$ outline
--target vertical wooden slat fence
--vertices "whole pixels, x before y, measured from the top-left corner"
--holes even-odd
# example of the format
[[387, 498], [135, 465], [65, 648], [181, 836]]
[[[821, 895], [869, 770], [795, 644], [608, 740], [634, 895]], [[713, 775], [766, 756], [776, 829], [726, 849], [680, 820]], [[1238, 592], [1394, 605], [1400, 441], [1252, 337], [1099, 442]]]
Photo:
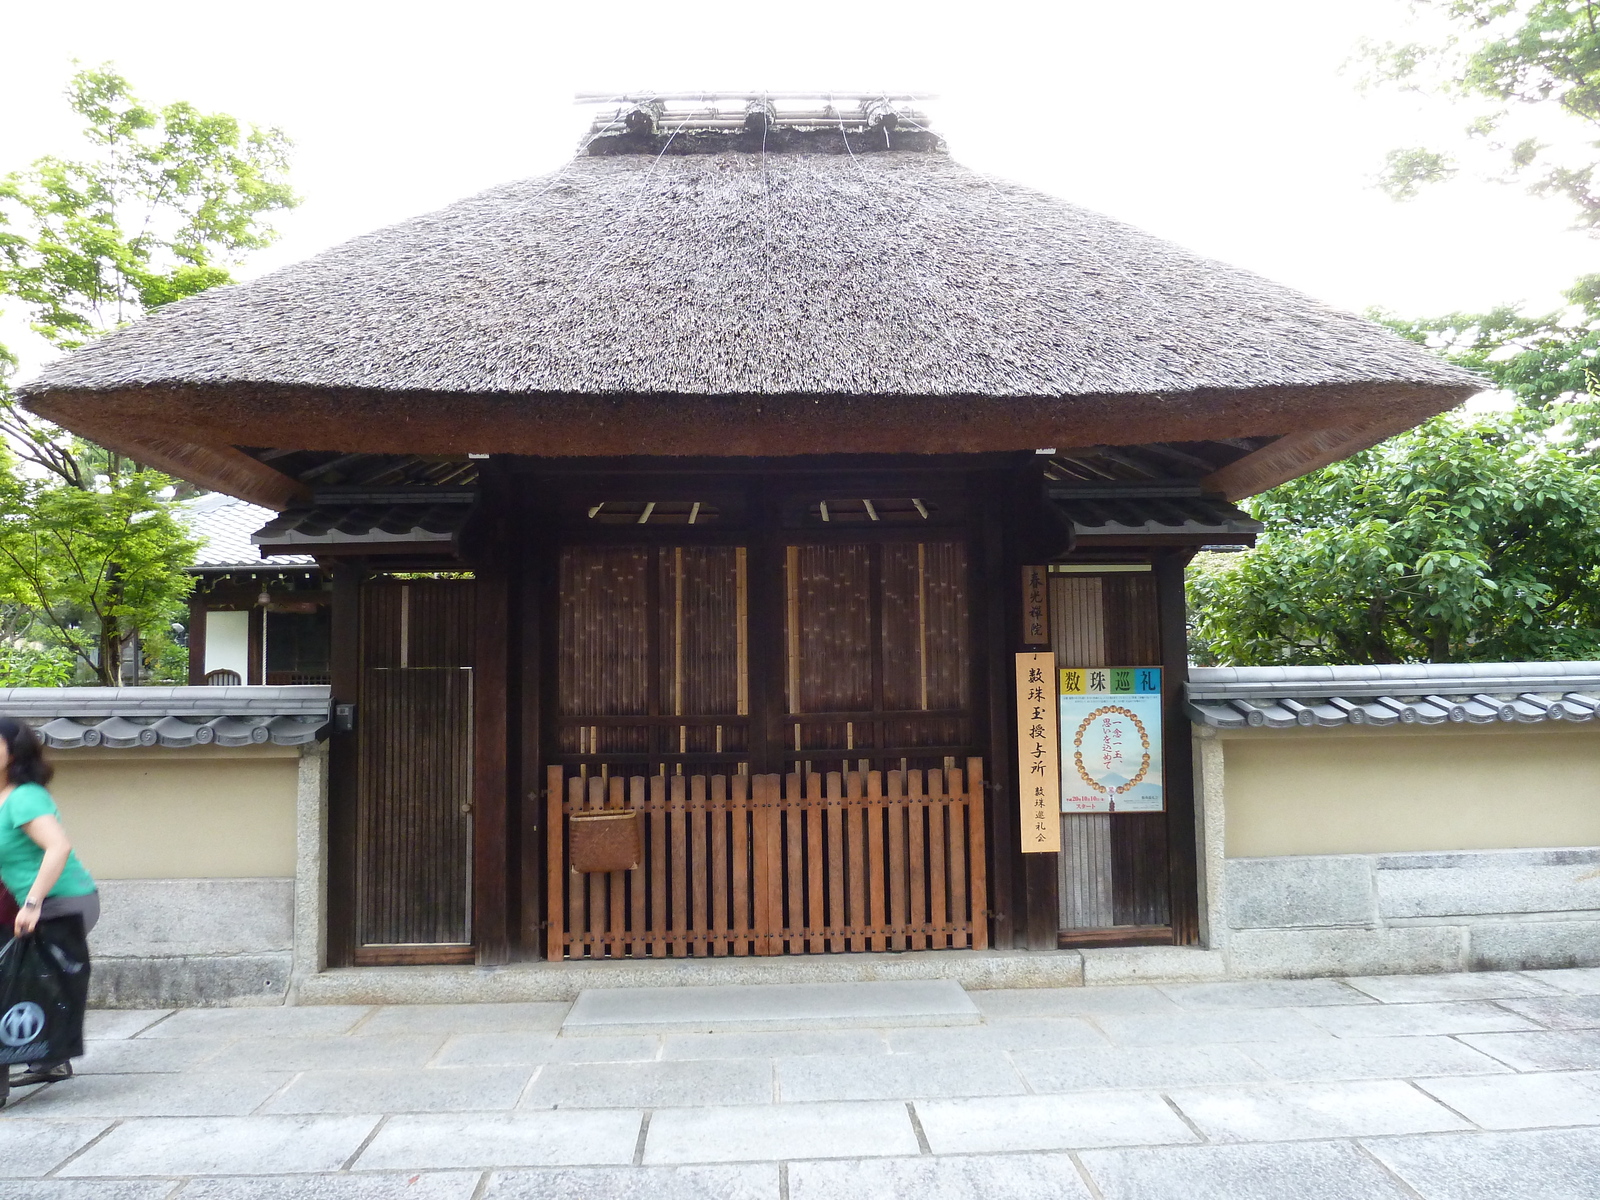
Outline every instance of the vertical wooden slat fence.
[[[551, 959], [765, 955], [874, 950], [987, 947], [982, 760], [972, 757], [964, 770], [771, 775], [569, 777], [562, 766], [548, 768], [549, 889], [548, 955]], [[583, 810], [631, 808], [642, 812], [645, 842], [641, 865], [633, 871], [583, 875], [568, 869], [568, 815]]]

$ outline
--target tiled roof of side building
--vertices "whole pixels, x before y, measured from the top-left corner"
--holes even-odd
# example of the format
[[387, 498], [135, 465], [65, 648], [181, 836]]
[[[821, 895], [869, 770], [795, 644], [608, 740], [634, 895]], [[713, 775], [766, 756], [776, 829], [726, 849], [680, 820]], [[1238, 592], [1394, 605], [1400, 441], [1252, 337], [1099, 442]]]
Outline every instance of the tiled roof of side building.
[[199, 571], [254, 568], [273, 569], [296, 565], [313, 566], [316, 560], [308, 555], [276, 555], [264, 561], [257, 545], [252, 543], [251, 536], [279, 515], [273, 511], [220, 493], [211, 493], [186, 502], [182, 506], [184, 518], [201, 544], [193, 569]]

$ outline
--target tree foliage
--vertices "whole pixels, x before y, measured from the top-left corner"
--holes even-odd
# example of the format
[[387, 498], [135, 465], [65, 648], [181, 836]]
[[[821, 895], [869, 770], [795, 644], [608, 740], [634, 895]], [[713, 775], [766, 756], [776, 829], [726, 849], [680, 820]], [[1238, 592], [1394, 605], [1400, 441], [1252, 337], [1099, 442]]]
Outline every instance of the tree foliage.
[[[1506, 177], [1521, 179], [1534, 194], [1562, 197], [1576, 206], [1580, 226], [1600, 232], [1600, 179], [1595, 175], [1600, 154], [1600, 0], [1416, 0], [1413, 6], [1442, 20], [1440, 36], [1429, 42], [1368, 47], [1368, 56], [1378, 81], [1446, 95], [1462, 103], [1470, 114], [1464, 130], [1466, 145], [1482, 147], [1498, 160]], [[1397, 198], [1410, 198], [1423, 186], [1451, 177], [1459, 170], [1459, 153], [1426, 146], [1391, 150], [1382, 183]], [[1573, 146], [1552, 143], [1518, 121], [1527, 112], [1555, 110], [1573, 119], [1579, 132]]]
[[1274, 489], [1254, 502], [1254, 512], [1267, 526], [1257, 550], [1209, 563], [1190, 576], [1196, 661], [1254, 665], [1527, 660], [1600, 657], [1600, 474], [1594, 470], [1590, 436], [1600, 422], [1600, 404], [1586, 402], [1550, 412], [1524, 408], [1468, 420], [1446, 415], [1375, 448]]
[[[279, 130], [243, 126], [231, 115], [202, 112], [186, 102], [147, 107], [110, 65], [78, 72], [67, 85], [67, 101], [83, 121], [89, 153], [79, 158], [47, 157], [0, 179], [0, 299], [23, 311], [32, 330], [54, 348], [67, 351], [154, 308], [231, 281], [230, 271], [244, 255], [275, 240], [271, 215], [297, 203], [286, 181], [288, 141]], [[0, 463], [0, 610], [27, 615], [0, 628], [0, 678], [14, 683], [59, 677], [65, 665], [106, 685], [120, 684], [124, 646], [140, 637], [148, 663], [167, 662], [170, 627], [191, 584], [184, 572], [196, 549], [172, 510], [176, 481], [39, 420], [17, 406], [5, 382], [18, 366], [17, 353], [0, 343], [0, 435], [9, 449]]]

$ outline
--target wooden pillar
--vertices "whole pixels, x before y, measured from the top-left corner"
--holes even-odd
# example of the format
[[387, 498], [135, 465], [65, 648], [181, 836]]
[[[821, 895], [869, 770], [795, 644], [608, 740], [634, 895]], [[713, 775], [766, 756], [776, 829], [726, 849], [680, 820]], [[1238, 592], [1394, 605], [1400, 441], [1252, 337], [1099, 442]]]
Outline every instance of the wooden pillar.
[[[329, 966], [347, 966], [353, 963], [355, 943], [355, 882], [357, 851], [357, 798], [359, 778], [361, 635], [360, 615], [362, 567], [343, 563], [332, 567], [330, 674], [331, 678], [331, 702], [328, 821], [328, 894], [326, 912]], [[353, 715], [352, 728], [342, 729], [339, 714], [345, 705]]]
[[1018, 805], [1015, 776], [1015, 723], [1009, 609], [1008, 564], [1016, 555], [1008, 551], [1005, 504], [1010, 482], [1005, 472], [991, 471], [973, 475], [971, 497], [975, 518], [971, 530], [973, 645], [981, 648], [982, 667], [974, 681], [974, 713], [987, 713], [988, 787], [986, 802], [991, 946], [998, 948], [1027, 947], [1027, 897], [1020, 845]]
[[[491, 512], [483, 548], [475, 563], [475, 625], [473, 718], [474, 760], [473, 815], [473, 939], [478, 965], [502, 964], [510, 960], [511, 918], [520, 884], [509, 792], [511, 779], [511, 581], [507, 549], [508, 513]], [[495, 493], [490, 489], [488, 503], [494, 503]]]
[[187, 682], [191, 685], [203, 685], [205, 680], [206, 628], [207, 617], [204, 598], [193, 594], [188, 602], [189, 614], [188, 637], [188, 669]]
[[558, 588], [558, 549], [553, 535], [557, 515], [541, 496], [524, 487], [516, 487], [516, 516], [508, 549], [508, 570], [515, 582], [511, 626], [512, 640], [517, 649], [517, 720], [508, 726], [520, 741], [515, 754], [521, 815], [518, 861], [519, 899], [515, 941], [523, 958], [542, 955], [546, 877], [546, 804], [543, 751], [545, 713], [551, 710], [547, 701], [546, 646], [554, 626]]
[[1188, 548], [1159, 553], [1154, 558], [1163, 681], [1163, 745], [1169, 875], [1169, 906], [1174, 944], [1189, 945], [1199, 941], [1197, 848], [1190, 722], [1184, 708], [1184, 686], [1187, 680], [1188, 656], [1185, 586], [1185, 569], [1194, 552]]

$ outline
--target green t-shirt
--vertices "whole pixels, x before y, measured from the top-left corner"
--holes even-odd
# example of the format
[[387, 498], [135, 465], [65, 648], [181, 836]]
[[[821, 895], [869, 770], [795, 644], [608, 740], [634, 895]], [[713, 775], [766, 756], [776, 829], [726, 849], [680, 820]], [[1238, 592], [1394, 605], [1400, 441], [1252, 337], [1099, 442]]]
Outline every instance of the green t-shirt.
[[[36, 879], [45, 851], [24, 831], [23, 826], [42, 816], [59, 816], [59, 812], [49, 792], [37, 783], [24, 783], [13, 788], [0, 805], [0, 880], [19, 902], [25, 900]], [[96, 884], [74, 853], [70, 854], [58, 881], [48, 895], [55, 897], [80, 896], [96, 891]]]

